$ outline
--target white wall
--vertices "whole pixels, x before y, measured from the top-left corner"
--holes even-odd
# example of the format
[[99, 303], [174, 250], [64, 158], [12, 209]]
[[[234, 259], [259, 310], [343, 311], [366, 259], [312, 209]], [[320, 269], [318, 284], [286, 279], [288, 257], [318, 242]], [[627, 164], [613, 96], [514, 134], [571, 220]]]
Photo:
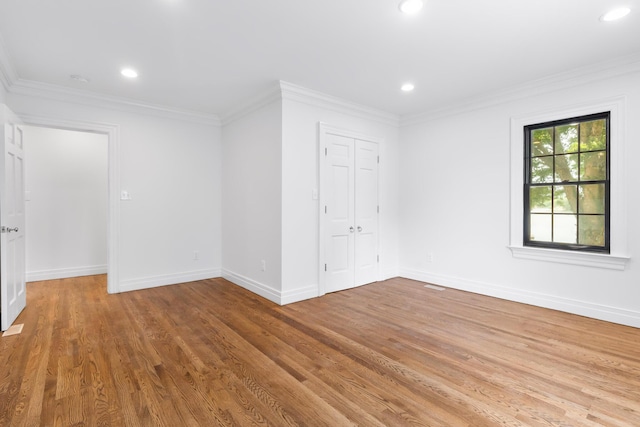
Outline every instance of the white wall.
[[[380, 217], [381, 279], [397, 275], [398, 260], [397, 193], [398, 128], [395, 116], [368, 113], [336, 100], [282, 82], [279, 91], [270, 95], [273, 99], [265, 105], [249, 107], [248, 113], [232, 120], [223, 129], [223, 276], [228, 279], [277, 303], [284, 304], [318, 296], [319, 275], [319, 202], [311, 196], [318, 188], [318, 123], [321, 122], [384, 140], [381, 147], [380, 186], [381, 213]], [[261, 260], [266, 261], [266, 270], [262, 271]]]
[[26, 259], [27, 281], [44, 280], [107, 273], [107, 181], [108, 140], [107, 135], [30, 126], [24, 126], [24, 132], [26, 164], [25, 171], [25, 188], [28, 196], [26, 203]]
[[[222, 209], [223, 277], [273, 301], [279, 301], [282, 287], [281, 266], [282, 262], [281, 251], [282, 246], [281, 209], [282, 194], [281, 183], [282, 154], [281, 139], [282, 114], [280, 100], [274, 100], [266, 105], [230, 122], [223, 127], [223, 155], [222, 178], [223, 188]], [[266, 264], [263, 271], [262, 260]]]
[[[640, 327], [640, 268], [636, 259], [640, 243], [640, 226], [634, 219], [640, 217], [640, 177], [634, 170], [633, 159], [640, 158], [640, 129], [636, 125], [640, 112], [640, 75], [637, 70], [614, 77], [591, 76], [586, 84], [566, 83], [554, 86], [540, 87], [523, 94], [522, 98], [485, 107], [479, 102], [476, 108], [405, 126], [401, 129], [400, 192], [400, 218], [401, 276], [590, 316]], [[626, 97], [626, 147], [627, 211], [622, 214], [628, 218], [626, 233], [629, 242], [627, 253], [631, 258], [624, 271], [513, 258], [509, 248], [510, 194], [510, 118], [599, 101], [621, 95]], [[427, 260], [427, 253], [433, 253], [433, 262]]]
[[396, 276], [398, 271], [398, 129], [396, 120], [393, 116], [375, 112], [368, 113], [348, 105], [341, 106], [337, 100], [334, 104], [325, 102], [320, 98], [314, 98], [316, 94], [299, 93], [299, 88], [294, 89], [295, 93], [290, 94], [286, 85], [284, 89], [283, 112], [282, 172], [283, 194], [282, 204], [283, 250], [282, 296], [285, 303], [318, 295], [319, 269], [319, 201], [312, 199], [312, 191], [319, 188], [318, 123], [322, 122], [328, 125], [384, 140], [380, 148], [379, 190], [380, 214], [379, 218], [380, 280]]
[[[116, 208], [119, 242], [116, 259], [108, 261], [117, 263], [118, 278], [115, 291], [125, 291], [219, 276], [221, 267], [221, 213], [220, 200], [221, 144], [220, 127], [211, 121], [154, 110], [128, 106], [113, 107], [107, 102], [103, 108], [92, 103], [79, 103], [61, 100], [56, 95], [44, 97], [11, 92], [8, 96], [8, 104], [16, 113], [25, 117], [43, 117], [75, 123], [96, 123], [117, 126], [119, 139], [118, 172], [120, 190], [126, 190], [133, 196], [131, 201], [118, 201]], [[194, 251], [198, 251], [198, 259], [194, 261]]]

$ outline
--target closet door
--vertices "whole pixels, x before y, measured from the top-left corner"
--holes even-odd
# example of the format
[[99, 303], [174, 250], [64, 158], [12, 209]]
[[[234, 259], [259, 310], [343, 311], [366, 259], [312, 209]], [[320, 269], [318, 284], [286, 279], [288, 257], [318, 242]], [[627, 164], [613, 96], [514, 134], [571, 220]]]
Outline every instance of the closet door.
[[377, 281], [378, 249], [378, 145], [369, 141], [355, 140], [355, 253], [355, 287]]
[[350, 288], [354, 286], [355, 228], [354, 224], [355, 220], [355, 178], [354, 139], [337, 135], [327, 135], [326, 144], [326, 198], [325, 213], [328, 235], [325, 241], [325, 258], [327, 266], [326, 285], [326, 292], [332, 292]]
[[325, 282], [325, 292], [334, 292], [377, 281], [378, 248], [378, 145], [373, 142], [336, 134], [326, 134], [324, 139], [325, 145], [324, 185], [325, 197], [324, 216], [326, 234], [324, 238]]

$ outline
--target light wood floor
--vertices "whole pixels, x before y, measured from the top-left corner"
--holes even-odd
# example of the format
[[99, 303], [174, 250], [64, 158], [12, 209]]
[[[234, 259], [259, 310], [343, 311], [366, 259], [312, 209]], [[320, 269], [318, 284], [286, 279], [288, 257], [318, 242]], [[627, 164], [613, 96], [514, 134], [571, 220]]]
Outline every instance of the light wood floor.
[[434, 291], [415, 281], [395, 279], [283, 307], [279, 307], [220, 278], [117, 295], [107, 295], [104, 275], [28, 284], [28, 305], [17, 321], [25, 325], [21, 335], [0, 338], [0, 426], [35, 426], [262, 426], [405, 426], [640, 426], [640, 330], [454, 290]]

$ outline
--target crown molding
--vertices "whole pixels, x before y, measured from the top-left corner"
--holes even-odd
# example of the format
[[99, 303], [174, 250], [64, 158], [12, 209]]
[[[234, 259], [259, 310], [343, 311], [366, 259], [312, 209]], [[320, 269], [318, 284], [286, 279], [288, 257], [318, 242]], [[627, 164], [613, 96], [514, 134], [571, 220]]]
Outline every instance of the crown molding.
[[106, 95], [93, 92], [75, 89], [34, 81], [19, 79], [10, 86], [9, 94], [29, 96], [96, 107], [141, 114], [151, 115], [163, 118], [173, 119], [209, 125], [220, 126], [221, 122], [217, 115], [178, 109], [152, 104], [143, 103], [129, 99]]
[[123, 98], [106, 95], [44, 83], [21, 79], [16, 72], [5, 44], [0, 34], [0, 82], [8, 94], [13, 94], [37, 97], [59, 101], [123, 111], [157, 116], [164, 118], [174, 119], [216, 126], [221, 126], [221, 121], [217, 115], [171, 108], [159, 105], [149, 104]]
[[7, 93], [8, 93], [11, 86], [12, 86], [13, 82], [17, 80], [17, 75], [13, 67], [11, 59], [3, 39], [0, 34], [0, 83], [4, 88]]
[[222, 117], [222, 124], [226, 125], [277, 100], [290, 100], [317, 107], [329, 109], [335, 111], [397, 127], [399, 123], [399, 116], [355, 103], [283, 81], [278, 81], [275, 86], [241, 104]]
[[238, 105], [222, 116], [221, 122], [223, 127], [255, 111], [281, 99], [281, 92], [279, 86], [273, 86], [267, 90], [253, 97]]
[[353, 116], [362, 118], [397, 127], [399, 124], [400, 116], [352, 102], [316, 91], [309, 89], [283, 81], [279, 81], [279, 86], [282, 98], [317, 107], [329, 109]]
[[599, 81], [622, 76], [633, 73], [640, 72], [640, 54], [634, 54], [563, 72], [498, 91], [484, 94], [446, 107], [426, 111], [421, 113], [401, 116], [400, 126], [410, 126], [453, 115], [465, 113], [507, 103], [529, 97], [544, 94]]

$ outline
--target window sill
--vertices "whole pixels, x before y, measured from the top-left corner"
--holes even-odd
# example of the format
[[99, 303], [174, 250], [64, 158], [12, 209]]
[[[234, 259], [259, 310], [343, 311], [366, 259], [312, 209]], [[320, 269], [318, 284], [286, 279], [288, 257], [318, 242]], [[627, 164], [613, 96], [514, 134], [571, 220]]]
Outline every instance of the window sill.
[[509, 246], [514, 258], [553, 262], [567, 264], [616, 270], [624, 270], [630, 257], [614, 255], [594, 253], [576, 252], [562, 250], [539, 248], [516, 246]]

